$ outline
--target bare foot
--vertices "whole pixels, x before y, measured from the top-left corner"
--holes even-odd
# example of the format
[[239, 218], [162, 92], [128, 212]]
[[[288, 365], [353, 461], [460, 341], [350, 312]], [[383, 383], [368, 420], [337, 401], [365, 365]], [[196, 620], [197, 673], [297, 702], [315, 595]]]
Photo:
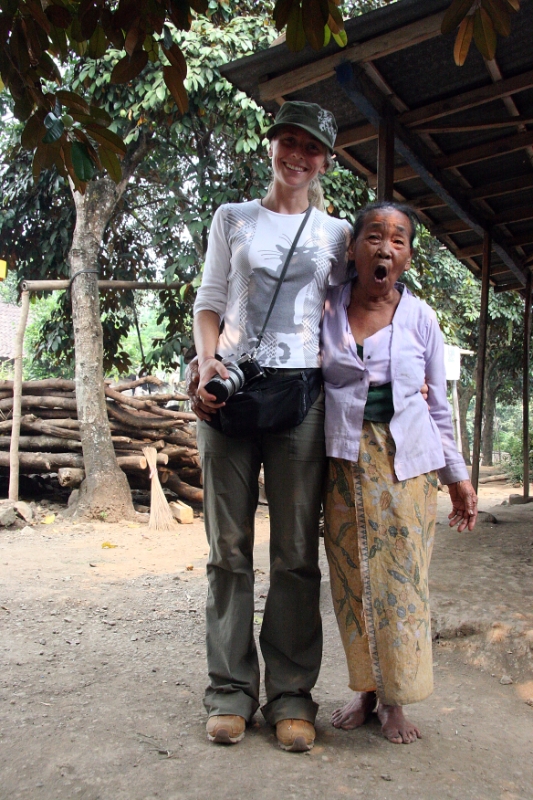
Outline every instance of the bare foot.
[[378, 718], [382, 724], [382, 733], [391, 742], [400, 744], [402, 743], [409, 744], [414, 742], [418, 738], [422, 738], [419, 729], [405, 717], [401, 706], [384, 705], [379, 703], [377, 711]]
[[345, 705], [341, 708], [337, 709], [332, 713], [331, 720], [334, 727], [346, 730], [352, 730], [362, 725], [374, 710], [376, 705], [376, 692], [355, 692], [353, 698]]

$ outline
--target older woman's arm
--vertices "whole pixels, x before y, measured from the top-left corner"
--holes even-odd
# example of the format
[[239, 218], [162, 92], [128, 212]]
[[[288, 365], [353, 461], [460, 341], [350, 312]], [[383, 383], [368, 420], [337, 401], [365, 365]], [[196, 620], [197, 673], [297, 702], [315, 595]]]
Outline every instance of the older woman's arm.
[[443, 338], [434, 312], [432, 312], [428, 324], [426, 348], [426, 381], [429, 387], [430, 398], [429, 411], [440, 432], [445, 459], [445, 467], [438, 471], [441, 482], [449, 487], [452, 509], [449, 518], [451, 527], [457, 526], [460, 533], [467, 528], [471, 531], [475, 525], [477, 517], [477, 496], [471, 483], [464, 460], [458, 451], [454, 438], [450, 407], [447, 399], [444, 360]]

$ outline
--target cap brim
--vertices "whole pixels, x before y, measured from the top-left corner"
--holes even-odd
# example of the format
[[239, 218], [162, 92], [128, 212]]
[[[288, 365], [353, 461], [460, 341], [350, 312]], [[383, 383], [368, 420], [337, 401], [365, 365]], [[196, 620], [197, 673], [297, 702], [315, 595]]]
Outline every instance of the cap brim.
[[302, 124], [291, 122], [274, 123], [265, 133], [265, 134], [270, 141], [275, 134], [283, 128], [292, 127], [296, 127], [302, 129], [326, 146], [329, 152], [333, 154], [333, 148], [329, 141], [324, 137], [317, 134], [316, 130]]

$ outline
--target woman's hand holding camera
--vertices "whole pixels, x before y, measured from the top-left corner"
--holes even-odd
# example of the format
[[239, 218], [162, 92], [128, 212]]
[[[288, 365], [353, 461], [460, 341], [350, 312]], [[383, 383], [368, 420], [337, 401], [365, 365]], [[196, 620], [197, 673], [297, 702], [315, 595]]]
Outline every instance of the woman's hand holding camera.
[[210, 420], [213, 413], [225, 403], [216, 403], [216, 397], [205, 390], [206, 384], [217, 374], [224, 379], [228, 378], [228, 373], [225, 366], [215, 358], [213, 357], [203, 359], [201, 366], [197, 358], [193, 359], [188, 365], [185, 378], [186, 380], [186, 390], [191, 402], [191, 409], [199, 419], [206, 421]]

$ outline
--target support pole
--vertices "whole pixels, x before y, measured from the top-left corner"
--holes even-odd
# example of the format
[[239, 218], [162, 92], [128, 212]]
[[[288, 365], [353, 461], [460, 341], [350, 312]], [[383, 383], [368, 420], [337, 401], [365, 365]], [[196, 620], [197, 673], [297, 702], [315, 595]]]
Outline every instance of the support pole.
[[10, 456], [9, 460], [10, 468], [9, 490], [8, 494], [9, 500], [18, 501], [19, 487], [19, 448], [21, 413], [22, 379], [22, 364], [24, 336], [27, 322], [29, 307], [29, 292], [23, 290], [21, 312], [15, 343], [13, 394], [12, 428], [10, 446]]
[[474, 435], [472, 461], [472, 483], [475, 491], [478, 492], [480, 454], [481, 446], [481, 434], [483, 407], [483, 393], [485, 374], [488, 312], [489, 283], [491, 255], [491, 234], [485, 230], [483, 244], [482, 281], [480, 317], [480, 330], [478, 346], [478, 354], [476, 380], [476, 396], [474, 426]]
[[529, 453], [530, 446], [529, 441], [529, 410], [530, 380], [529, 375], [530, 369], [531, 312], [533, 275], [529, 271], [527, 277], [525, 304], [524, 327], [523, 364], [523, 497], [528, 499], [530, 486]]
[[394, 168], [394, 126], [392, 114], [387, 113], [379, 120], [378, 139], [377, 200], [379, 201], [393, 200]]
[[452, 419], [457, 448], [460, 454], [462, 453], [462, 449], [461, 428], [460, 423], [459, 402], [457, 384], [457, 380], [452, 380], [452, 405], [453, 417]]

